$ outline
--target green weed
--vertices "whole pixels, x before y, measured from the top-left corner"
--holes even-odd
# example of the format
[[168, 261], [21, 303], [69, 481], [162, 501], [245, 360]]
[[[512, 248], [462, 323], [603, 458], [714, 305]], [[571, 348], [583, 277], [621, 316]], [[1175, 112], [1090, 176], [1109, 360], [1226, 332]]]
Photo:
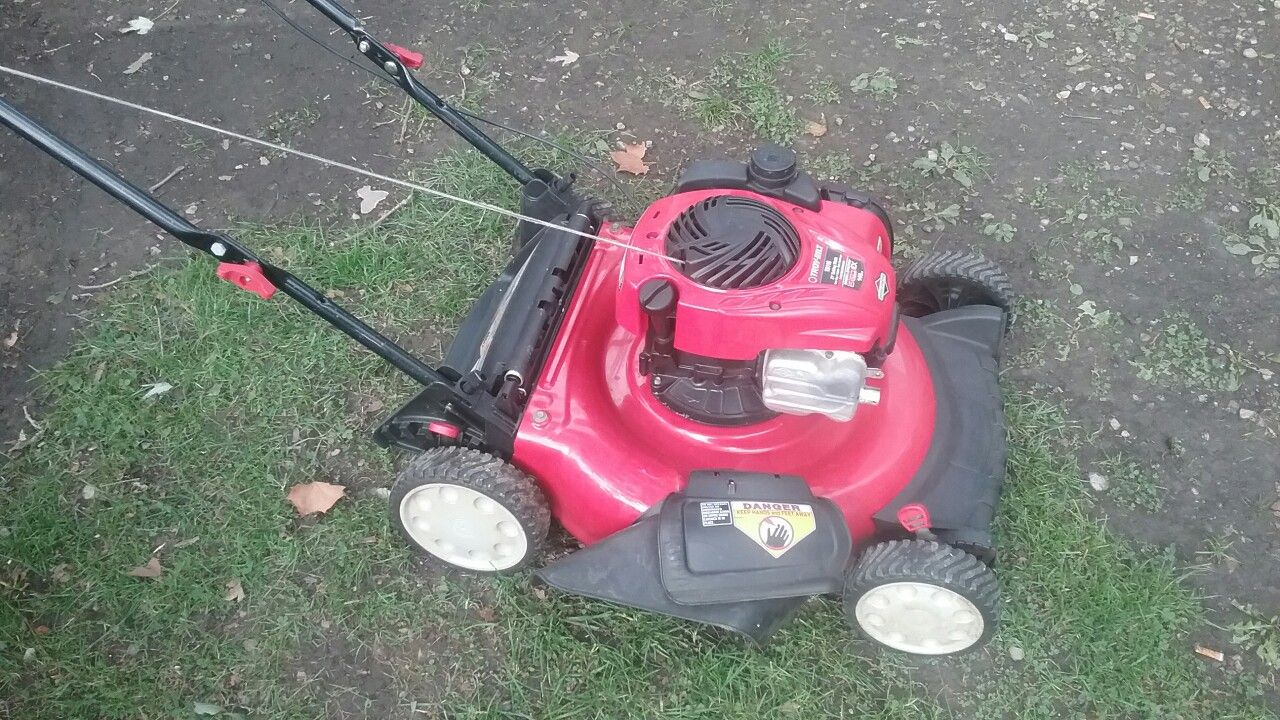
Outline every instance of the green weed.
[[887, 68], [881, 67], [873, 72], [860, 74], [851, 81], [850, 88], [854, 93], [868, 93], [880, 100], [891, 100], [896, 97], [898, 85], [896, 80]]
[[1258, 276], [1280, 268], [1280, 206], [1260, 197], [1254, 200], [1255, 212], [1248, 222], [1248, 235], [1229, 235], [1223, 240], [1226, 250], [1231, 254], [1247, 257]]
[[1149, 337], [1144, 337], [1141, 359], [1132, 362], [1140, 379], [1152, 382], [1178, 382], [1194, 389], [1232, 392], [1238, 389], [1248, 368], [1229, 346], [1213, 342], [1186, 312], [1168, 313], [1156, 324]]
[[1151, 473], [1126, 456], [1119, 455], [1105, 457], [1101, 463], [1101, 471], [1108, 479], [1110, 484], [1106, 494], [1117, 504], [1133, 509], [1152, 511], [1160, 509], [1163, 498], [1163, 489], [1157, 485]]
[[911, 165], [926, 176], [951, 179], [966, 189], [971, 189], [979, 173], [985, 172], [985, 162], [975, 148], [963, 145], [957, 146], [945, 141], [937, 148], [928, 150], [925, 156], [917, 159]]

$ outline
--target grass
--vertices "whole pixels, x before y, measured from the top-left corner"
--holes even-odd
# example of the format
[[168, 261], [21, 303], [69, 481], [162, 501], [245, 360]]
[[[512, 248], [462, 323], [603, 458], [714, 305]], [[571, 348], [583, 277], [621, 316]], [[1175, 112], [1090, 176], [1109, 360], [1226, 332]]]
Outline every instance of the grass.
[[[413, 390], [408, 382], [287, 302], [268, 305], [217, 280], [202, 258], [137, 280], [112, 292], [68, 360], [44, 375], [43, 435], [0, 468], [0, 717], [194, 717], [197, 710], [275, 718], [364, 715], [467, 718], [662, 718], [829, 717], [891, 718], [1210, 717], [1238, 720], [1271, 718], [1257, 701], [1212, 687], [1190, 653], [1187, 635], [1200, 624], [1199, 608], [1168, 555], [1128, 544], [1091, 516], [1072, 449], [1078, 442], [1060, 410], [1020, 391], [1009, 394], [1010, 474], [998, 525], [1007, 618], [992, 647], [968, 659], [912, 662], [850, 637], [834, 601], [815, 600], [768, 646], [760, 650], [706, 628], [533, 589], [525, 576], [494, 581], [439, 577], [420, 569], [386, 523], [384, 502], [367, 491], [390, 480], [392, 461], [364, 437], [379, 411]], [[420, 198], [378, 229], [336, 230], [294, 223], [241, 233], [313, 283], [342, 291], [344, 304], [417, 347], [433, 343], [414, 329], [452, 322], [500, 263], [510, 230], [505, 221]], [[468, 155], [440, 160], [425, 177], [453, 193], [511, 203], [511, 188], [484, 162]], [[283, 499], [288, 486], [317, 478], [345, 484], [349, 496], [319, 519], [298, 519]], [[166, 569], [159, 579], [145, 581], [124, 574], [154, 555]], [[175, 386], [168, 394], [144, 400], [141, 387], [161, 380]], [[238, 579], [247, 596], [239, 603], [225, 599], [226, 582]]]
[[688, 91], [695, 117], [709, 130], [749, 128], [759, 137], [782, 143], [788, 143], [800, 133], [801, 123], [790, 102], [778, 83], [778, 76], [795, 53], [781, 40], [773, 40], [753, 53], [728, 55], [717, 62], [710, 75], [699, 87]]

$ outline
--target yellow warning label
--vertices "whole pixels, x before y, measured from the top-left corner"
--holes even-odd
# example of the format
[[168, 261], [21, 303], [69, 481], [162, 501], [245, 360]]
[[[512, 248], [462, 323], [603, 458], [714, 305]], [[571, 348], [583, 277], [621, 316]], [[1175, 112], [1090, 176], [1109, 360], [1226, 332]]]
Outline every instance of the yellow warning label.
[[731, 505], [733, 524], [766, 551], [776, 558], [780, 557], [815, 530], [816, 521], [812, 506], [804, 504], [744, 501], [733, 501]]

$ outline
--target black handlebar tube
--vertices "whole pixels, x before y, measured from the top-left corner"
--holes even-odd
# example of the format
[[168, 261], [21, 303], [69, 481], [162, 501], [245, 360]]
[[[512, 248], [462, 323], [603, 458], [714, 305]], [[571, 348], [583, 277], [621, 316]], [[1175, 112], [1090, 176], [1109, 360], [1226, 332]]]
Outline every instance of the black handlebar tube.
[[538, 179], [530, 169], [441, 98], [417, 80], [399, 58], [382, 43], [363, 29], [358, 18], [334, 0], [306, 0], [314, 7], [351, 36], [360, 52], [390, 76], [407, 94], [433, 114], [451, 129], [522, 185], [526, 185]]
[[252, 251], [227, 235], [204, 230], [189, 222], [151, 195], [124, 179], [104, 164], [23, 113], [0, 97], [0, 122], [31, 143], [139, 214], [186, 244], [223, 262], [238, 263], [254, 262], [260, 265], [263, 275], [277, 288], [422, 385], [446, 381], [442, 375], [406, 350], [327, 298], [320, 292], [286, 271], [263, 261]]

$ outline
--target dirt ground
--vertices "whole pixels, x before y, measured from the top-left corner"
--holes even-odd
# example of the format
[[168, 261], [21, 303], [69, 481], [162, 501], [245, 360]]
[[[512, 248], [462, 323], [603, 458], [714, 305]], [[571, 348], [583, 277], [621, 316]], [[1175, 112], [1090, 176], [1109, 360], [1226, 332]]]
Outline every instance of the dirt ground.
[[[772, 9], [721, 0], [549, 4], [470, 0], [444, 6], [364, 0], [358, 8], [388, 38], [426, 51], [425, 80], [496, 117], [531, 129], [595, 131], [605, 143], [650, 141], [651, 173], [639, 191], [658, 191], [692, 157], [744, 154], [761, 134], [698, 114], [716, 61], [779, 39], [795, 52], [778, 77], [788, 111], [811, 128], [792, 141], [810, 163], [889, 197], [907, 255], [932, 247], [976, 246], [1005, 266], [1026, 302], [1014, 331], [1007, 381], [1062, 402], [1093, 441], [1082, 482], [1097, 494], [1107, 523], [1202, 570], [1191, 577], [1222, 624], [1236, 602], [1280, 614], [1280, 441], [1280, 272], [1252, 258], [1280, 254], [1280, 242], [1249, 221], [1280, 205], [1280, 2], [1228, 3], [1073, 0], [1045, 8], [1023, 2], [811, 2]], [[319, 50], [258, 5], [193, 0], [105, 3], [20, 0], [0, 7], [2, 63], [392, 174], [408, 172], [448, 141], [436, 128], [399, 115], [400, 99], [371, 92], [370, 79]], [[0, 256], [6, 258], [0, 284], [0, 424], [6, 445], [24, 429], [33, 372], [59, 360], [104, 286], [182, 254], [182, 248], [8, 134], [0, 134]], [[0, 95], [148, 187], [179, 171], [159, 189], [162, 198], [202, 225], [306, 214], [346, 222], [366, 181], [32, 83], [0, 76]], [[157, 20], [147, 35], [119, 32], [136, 15]], [[328, 34], [305, 3], [292, 2], [286, 10]], [[1232, 253], [1233, 236], [1259, 238], [1259, 253]], [[568, 49], [580, 56], [568, 66], [548, 61]], [[152, 57], [133, 75], [123, 71], [146, 52]], [[1230, 635], [1206, 630], [1206, 641], [1226, 645]]]

